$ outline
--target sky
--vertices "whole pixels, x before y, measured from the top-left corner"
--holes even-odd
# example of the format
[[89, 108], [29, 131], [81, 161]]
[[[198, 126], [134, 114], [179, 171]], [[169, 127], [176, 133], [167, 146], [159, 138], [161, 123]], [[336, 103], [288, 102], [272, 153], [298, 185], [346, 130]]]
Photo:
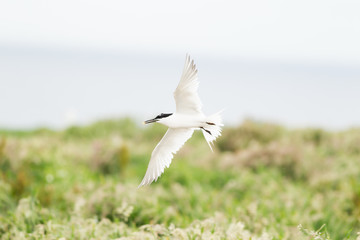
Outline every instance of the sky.
[[[347, 0], [291, 1], [274, 0], [234, 1], [105, 1], [86, 0], [39, 1], [14, 0], [0, 2], [0, 83], [3, 89], [0, 98], [0, 127], [25, 128], [42, 126], [59, 127], [109, 117], [129, 114], [144, 118], [174, 107], [172, 93], [181, 74], [185, 54], [190, 53], [198, 63], [200, 80], [200, 96], [208, 113], [226, 108], [224, 119], [230, 123], [236, 123], [247, 117], [275, 121], [292, 127], [315, 126], [334, 128], [343, 128], [360, 125], [360, 113], [356, 111], [360, 98], [357, 93], [360, 89], [360, 2]], [[144, 101], [149, 105], [144, 108]]]

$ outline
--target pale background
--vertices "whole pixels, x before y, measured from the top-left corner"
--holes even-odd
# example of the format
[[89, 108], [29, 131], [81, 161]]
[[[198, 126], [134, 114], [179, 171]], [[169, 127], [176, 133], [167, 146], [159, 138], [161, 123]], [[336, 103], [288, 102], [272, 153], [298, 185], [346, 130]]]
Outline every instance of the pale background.
[[209, 114], [225, 108], [224, 119], [227, 124], [237, 124], [247, 117], [280, 123], [290, 127], [321, 127], [331, 129], [342, 129], [360, 125], [360, 1], [321, 0], [289, 1], [264, 1], [99, 1], [91, 0], [41, 1], [14, 0], [0, 2], [0, 128], [26, 128], [41, 127], [62, 128], [72, 124], [83, 124], [105, 118], [134, 116], [139, 122], [163, 112], [172, 112], [175, 107], [172, 95], [181, 74], [186, 53], [190, 53], [195, 60], [199, 69], [200, 85], [200, 96], [204, 104], [204, 112]]

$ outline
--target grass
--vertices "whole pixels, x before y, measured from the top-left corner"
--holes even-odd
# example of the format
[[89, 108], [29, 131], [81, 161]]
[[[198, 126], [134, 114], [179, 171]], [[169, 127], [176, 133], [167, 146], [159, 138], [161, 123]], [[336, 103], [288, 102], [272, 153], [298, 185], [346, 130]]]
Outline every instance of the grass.
[[211, 153], [200, 132], [195, 134], [175, 157], [171, 166], [157, 182], [148, 187], [136, 189], [146, 170], [151, 152], [167, 129], [159, 125], [140, 127], [132, 119], [125, 119], [101, 121], [85, 127], [71, 127], [60, 132], [43, 129], [28, 131], [0, 130], [0, 239], [7, 239], [263, 239], [359, 239], [360, 221], [360, 129], [352, 129], [341, 132], [329, 132], [319, 129], [290, 130], [277, 125], [248, 121], [237, 127], [225, 128], [222, 136], [215, 145], [215, 152]]

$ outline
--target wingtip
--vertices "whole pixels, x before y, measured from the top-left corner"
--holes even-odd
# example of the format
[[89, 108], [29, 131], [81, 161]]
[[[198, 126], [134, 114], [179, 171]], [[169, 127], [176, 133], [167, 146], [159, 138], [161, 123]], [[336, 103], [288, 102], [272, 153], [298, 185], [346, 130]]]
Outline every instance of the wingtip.
[[189, 53], [187, 53], [186, 56], [186, 62], [193, 64], [194, 60], [193, 59], [191, 63], [191, 57]]
[[138, 185], [137, 189], [142, 188], [140, 187], [144, 186], [144, 182], [143, 181]]
[[152, 179], [146, 179], [144, 178], [141, 182], [137, 188], [138, 189], [145, 186], [150, 185], [153, 181], [154, 183], [154, 179], [150, 180]]
[[146, 184], [143, 180], [138, 186], [137, 189], [141, 189], [140, 188], [145, 186], [149, 184], [147, 182]]
[[137, 188], [139, 189], [140, 188], [149, 184], [146, 178], [144, 177], [141, 182], [138, 186]]

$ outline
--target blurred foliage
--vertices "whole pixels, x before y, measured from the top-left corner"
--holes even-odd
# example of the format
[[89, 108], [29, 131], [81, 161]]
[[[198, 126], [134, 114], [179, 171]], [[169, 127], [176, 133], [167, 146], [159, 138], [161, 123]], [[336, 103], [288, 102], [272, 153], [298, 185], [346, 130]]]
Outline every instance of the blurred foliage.
[[280, 138], [284, 131], [284, 129], [279, 126], [271, 124], [259, 122], [255, 122], [250, 120], [246, 120], [243, 124], [236, 128], [225, 128], [222, 135], [222, 138], [219, 139], [217, 144], [220, 151], [235, 151], [243, 149], [248, 147], [253, 144], [259, 144], [263, 145]]
[[105, 137], [111, 134], [119, 134], [123, 137], [128, 138], [133, 138], [136, 136], [138, 127], [132, 119], [128, 118], [123, 118], [125, 119], [120, 119], [116, 121], [112, 120], [108, 120], [100, 121], [86, 127], [73, 126], [66, 129], [62, 134], [65, 139], [83, 138], [84, 139], [103, 137]]
[[152, 151], [167, 129], [157, 123], [142, 128], [129, 118], [114, 120], [105, 120], [86, 126], [74, 126], [58, 132], [45, 129], [28, 131], [0, 130], [0, 239], [242, 239], [360, 239], [357, 233], [360, 229], [360, 129], [352, 129], [341, 132], [330, 132], [320, 129], [305, 129], [289, 130], [278, 125], [248, 120], [236, 127], [226, 127], [215, 145], [215, 153], [210, 151], [200, 131], [195, 134], [175, 157], [171, 166], [156, 183], [140, 189], [136, 189], [146, 170]]

